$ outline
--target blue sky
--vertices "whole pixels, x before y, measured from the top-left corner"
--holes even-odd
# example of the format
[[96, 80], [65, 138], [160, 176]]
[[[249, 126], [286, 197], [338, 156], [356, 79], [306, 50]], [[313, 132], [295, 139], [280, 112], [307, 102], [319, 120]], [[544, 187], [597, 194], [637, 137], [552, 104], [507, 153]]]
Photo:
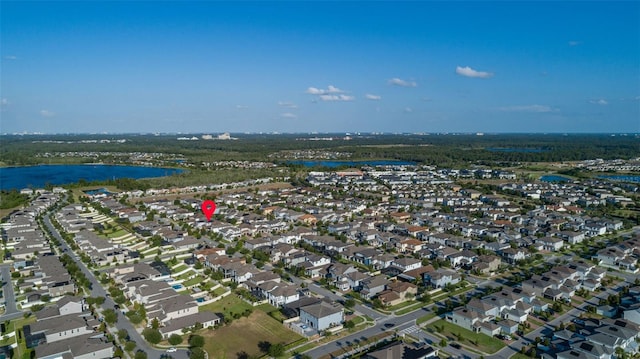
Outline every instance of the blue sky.
[[356, 132], [640, 132], [640, 2], [557, 2], [485, 1], [461, 2], [268, 2], [117, 2], [1, 2], [0, 133], [29, 132], [57, 133], [130, 132]]

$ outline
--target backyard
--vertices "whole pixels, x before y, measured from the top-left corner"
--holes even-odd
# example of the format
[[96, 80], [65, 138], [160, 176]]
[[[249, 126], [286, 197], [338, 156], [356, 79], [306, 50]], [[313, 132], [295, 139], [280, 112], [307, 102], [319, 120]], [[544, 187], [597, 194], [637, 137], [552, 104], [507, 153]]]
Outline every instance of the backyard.
[[260, 342], [268, 342], [272, 344], [282, 343], [287, 344], [300, 340], [302, 337], [286, 328], [280, 323], [261, 310], [256, 310], [248, 317], [244, 317], [233, 321], [230, 325], [224, 326], [216, 330], [208, 330], [201, 333], [205, 338], [205, 345], [204, 349], [208, 352], [210, 358], [222, 358], [235, 359], [241, 357], [245, 354], [248, 356], [257, 356], [262, 353], [259, 346]]

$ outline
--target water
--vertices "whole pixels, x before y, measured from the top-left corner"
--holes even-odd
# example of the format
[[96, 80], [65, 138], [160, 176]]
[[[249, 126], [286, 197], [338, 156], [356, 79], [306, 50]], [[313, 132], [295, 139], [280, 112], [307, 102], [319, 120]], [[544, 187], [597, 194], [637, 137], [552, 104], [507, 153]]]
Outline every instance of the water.
[[11, 189], [34, 188], [42, 188], [48, 184], [55, 185], [59, 185], [75, 183], [82, 179], [90, 182], [98, 180], [99, 181], [122, 178], [132, 178], [136, 179], [167, 176], [184, 172], [182, 169], [151, 167], [105, 165], [39, 165], [37, 166], [14, 167], [0, 168], [0, 189], [7, 190]]
[[636, 183], [640, 183], [640, 176], [638, 175], [601, 175], [596, 177], [599, 177], [597, 178], [612, 180], [612, 181], [629, 182]]
[[109, 192], [106, 188], [100, 188], [98, 189], [83, 191], [85, 193], [92, 196], [95, 195], [103, 194], [107, 195], [111, 195], [113, 193]]
[[345, 166], [355, 167], [368, 166], [397, 166], [416, 165], [416, 163], [408, 161], [387, 160], [365, 161], [313, 161], [297, 160], [295, 161], [287, 161], [288, 164], [301, 165], [305, 167], [326, 167], [333, 168]]
[[567, 182], [572, 180], [569, 178], [557, 175], [545, 175], [540, 177], [540, 181], [547, 182]]

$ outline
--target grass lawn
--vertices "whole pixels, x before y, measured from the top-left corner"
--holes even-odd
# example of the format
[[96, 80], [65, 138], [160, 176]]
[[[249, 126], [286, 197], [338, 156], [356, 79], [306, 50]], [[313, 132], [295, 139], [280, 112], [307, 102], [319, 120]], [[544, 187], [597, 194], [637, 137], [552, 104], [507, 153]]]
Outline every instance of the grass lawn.
[[225, 287], [220, 287], [213, 290], [213, 294], [216, 296], [219, 296], [223, 294], [227, 291]]
[[250, 356], [256, 356], [262, 354], [257, 344], [263, 341], [269, 342], [273, 344], [280, 343], [288, 344], [297, 341], [303, 337], [291, 331], [262, 311], [258, 310], [252, 313], [248, 318], [242, 318], [233, 322], [231, 325], [224, 326], [216, 330], [206, 330], [201, 333], [205, 339], [205, 344], [204, 348], [208, 353], [210, 358], [222, 359], [226, 358], [231, 359], [235, 359], [239, 357], [244, 353]]
[[435, 313], [432, 313], [425, 315], [421, 317], [416, 320], [416, 324], [419, 325], [435, 317], [436, 317], [437, 314]]
[[173, 273], [179, 273], [189, 268], [187, 265], [183, 264], [179, 264], [179, 265], [171, 269]]
[[530, 357], [520, 353], [516, 353], [509, 358], [512, 359], [530, 359]]
[[539, 327], [544, 325], [544, 323], [536, 319], [535, 319], [531, 316], [530, 315], [527, 319], [527, 321], [532, 323], [533, 324], [537, 325]]
[[124, 236], [124, 235], [129, 233], [124, 230], [125, 229], [121, 229], [109, 234], [107, 234], [108, 239], [109, 238], [115, 238]]
[[421, 308], [427, 304], [420, 302], [415, 302], [410, 306], [404, 308], [404, 309], [396, 311], [395, 314], [398, 315], [403, 315], [411, 312]]
[[385, 307], [384, 309], [388, 311], [394, 311], [408, 307], [417, 304], [415, 303], [419, 303], [415, 300], [409, 300], [393, 306]]
[[182, 283], [184, 287], [185, 286], [186, 287], [198, 284], [204, 281], [204, 279], [203, 278], [198, 276], [198, 277], [193, 278]]
[[239, 314], [243, 313], [246, 309], [253, 309], [253, 307], [239, 298], [235, 295], [231, 294], [218, 301], [208, 304], [199, 307], [199, 311], [211, 311], [217, 313], [222, 313], [226, 317], [233, 317], [233, 314]]
[[[450, 341], [456, 341], [463, 345], [482, 352], [491, 354], [496, 352], [505, 346], [503, 342], [499, 340], [480, 333], [475, 333], [455, 325], [442, 319], [427, 326], [427, 330], [434, 333], [437, 333], [441, 336], [445, 337]], [[436, 331], [436, 326], [444, 329], [440, 332]], [[462, 336], [462, 340], [458, 340], [458, 335]], [[473, 342], [477, 341], [477, 345]]]
[[351, 319], [356, 326], [364, 322], [365, 322], [365, 318], [361, 316], [354, 317], [356, 318]]
[[188, 280], [189, 277], [195, 274], [195, 272], [193, 271], [188, 271], [176, 277], [173, 278], [176, 280], [180, 280], [184, 281]]

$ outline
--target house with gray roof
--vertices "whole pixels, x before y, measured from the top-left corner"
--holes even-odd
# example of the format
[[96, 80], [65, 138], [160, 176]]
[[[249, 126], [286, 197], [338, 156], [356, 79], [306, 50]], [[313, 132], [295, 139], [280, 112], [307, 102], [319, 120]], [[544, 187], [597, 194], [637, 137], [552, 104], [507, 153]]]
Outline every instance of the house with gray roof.
[[66, 340], [49, 343], [45, 343], [38, 346], [35, 350], [35, 357], [39, 359], [56, 359], [63, 358], [86, 359], [109, 359], [114, 357], [114, 345], [106, 339], [102, 333], [91, 333], [71, 338]]
[[158, 329], [165, 339], [169, 338], [172, 334], [183, 335], [184, 334], [183, 329], [189, 329], [199, 324], [204, 328], [214, 327], [222, 322], [222, 317], [212, 312], [205, 311], [182, 317], [172, 319], [165, 322], [163, 326]]
[[344, 320], [344, 309], [338, 304], [332, 304], [322, 301], [321, 302], [303, 307], [300, 308], [300, 320], [315, 330], [322, 331], [341, 324]]

